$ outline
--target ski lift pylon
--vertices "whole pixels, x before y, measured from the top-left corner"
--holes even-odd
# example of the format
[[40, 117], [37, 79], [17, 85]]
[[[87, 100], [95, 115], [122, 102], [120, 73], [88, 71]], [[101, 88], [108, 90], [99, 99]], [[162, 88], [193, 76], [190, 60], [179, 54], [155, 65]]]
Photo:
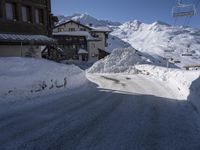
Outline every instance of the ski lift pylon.
[[176, 6], [173, 7], [172, 11], [172, 15], [174, 18], [179, 17], [185, 17], [194, 16], [196, 13], [196, 9], [194, 4], [185, 4], [180, 1], [182, 0], [179, 0], [176, 5]]

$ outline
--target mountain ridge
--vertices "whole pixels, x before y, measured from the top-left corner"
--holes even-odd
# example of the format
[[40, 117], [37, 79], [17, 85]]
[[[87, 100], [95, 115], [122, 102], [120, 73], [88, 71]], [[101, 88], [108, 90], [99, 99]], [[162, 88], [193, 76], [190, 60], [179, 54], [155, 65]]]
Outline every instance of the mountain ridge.
[[[67, 20], [72, 20], [79, 21], [84, 24], [87, 25], [91, 23], [95, 26], [106, 26], [112, 29], [113, 31], [108, 42], [110, 46], [110, 51], [116, 48], [125, 48], [131, 46], [136, 49], [142, 52], [152, 56], [159, 59], [166, 57], [167, 54], [166, 51], [174, 51], [173, 54], [170, 54], [173, 60], [182, 62], [177, 66], [183, 66], [189, 64], [200, 64], [200, 30], [196, 28], [180, 26], [174, 26], [166, 23], [162, 21], [156, 21], [150, 24], [144, 23], [138, 20], [134, 20], [123, 23], [116, 23], [111, 21], [99, 20], [87, 14], [77, 13], [67, 17], [60, 17], [60, 23]], [[183, 57], [182, 55], [189, 52], [191, 55], [191, 57]]]

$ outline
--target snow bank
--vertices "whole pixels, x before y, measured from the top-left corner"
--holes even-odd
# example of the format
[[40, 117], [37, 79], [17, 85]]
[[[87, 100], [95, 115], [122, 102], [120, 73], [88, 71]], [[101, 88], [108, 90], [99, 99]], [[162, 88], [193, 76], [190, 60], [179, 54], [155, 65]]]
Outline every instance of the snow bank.
[[57, 92], [63, 90], [75, 88], [82, 85], [86, 81], [85, 74], [82, 70], [77, 67], [73, 65], [68, 65], [60, 64], [50, 61], [41, 59], [27, 58], [0, 58], [0, 84], [1, 82], [0, 91], [0, 100], [6, 100], [23, 99], [32, 97], [40, 95], [48, 94], [53, 92]]
[[199, 78], [193, 81], [190, 87], [190, 93], [188, 97], [188, 100], [192, 102], [197, 108], [200, 113], [200, 75]]
[[149, 63], [147, 59], [136, 52], [138, 51], [132, 48], [126, 48], [124, 49], [115, 49], [110, 55], [99, 61], [94, 64], [87, 72], [90, 73], [135, 73], [134, 65], [137, 64], [144, 64]]
[[153, 76], [154, 77], [162, 80], [167, 82], [170, 86], [170, 87], [176, 91], [180, 99], [187, 99], [200, 109], [200, 71], [198, 70], [194, 71], [190, 71], [177, 69], [168, 69], [163, 67], [159, 67], [150, 65], [138, 65], [134, 67], [140, 72], [140, 73]]

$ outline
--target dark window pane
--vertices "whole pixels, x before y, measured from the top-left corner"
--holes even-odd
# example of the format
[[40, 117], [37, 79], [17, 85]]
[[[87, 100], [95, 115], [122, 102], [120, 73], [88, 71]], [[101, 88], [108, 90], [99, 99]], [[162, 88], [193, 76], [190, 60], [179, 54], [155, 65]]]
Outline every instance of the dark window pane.
[[40, 23], [40, 19], [38, 18], [40, 18], [39, 14], [40, 16], [39, 12], [39, 9], [35, 9], [35, 23], [39, 24]]
[[43, 10], [41, 9], [35, 9], [35, 23], [39, 24], [43, 24], [44, 22]]
[[31, 21], [30, 20], [30, 8], [26, 6], [22, 6], [21, 10], [22, 8], [22, 21], [27, 22]]
[[17, 19], [15, 17], [15, 16], [14, 12], [15, 14], [15, 5], [11, 3], [7, 3], [5, 4], [6, 14], [6, 19], [11, 20]]

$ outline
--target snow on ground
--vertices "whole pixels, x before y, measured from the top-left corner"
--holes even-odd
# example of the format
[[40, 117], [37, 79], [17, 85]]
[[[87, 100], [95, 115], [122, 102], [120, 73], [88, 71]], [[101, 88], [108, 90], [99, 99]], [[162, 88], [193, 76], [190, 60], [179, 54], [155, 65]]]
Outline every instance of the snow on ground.
[[[199, 142], [200, 135], [199, 124], [199, 117], [191, 104], [186, 101], [178, 101], [173, 98], [164, 98], [169, 92], [170, 86], [166, 90], [162, 83], [154, 85], [151, 83], [156, 81], [143, 75], [136, 75], [129, 79], [125, 76], [114, 76], [94, 76], [95, 81], [103, 84], [102, 89], [97, 88], [96, 84], [88, 82], [87, 86], [71, 94], [70, 92], [65, 96], [57, 98], [46, 96], [38, 99], [30, 104], [30, 100], [26, 103], [20, 101], [14, 104], [0, 105], [0, 149], [3, 150], [56, 150], [199, 150], [200, 143]], [[113, 90], [133, 89], [133, 93], [125, 92], [116, 92], [112, 90], [106, 90], [110, 87], [116, 88]], [[119, 80], [119, 82], [115, 82], [108, 78], [113, 78]], [[153, 96], [158, 93], [162, 96]], [[149, 92], [152, 95], [144, 95]], [[140, 93], [134, 93], [138, 91]]]
[[26, 58], [20, 58], [14, 57], [16, 58], [0, 58], [0, 84], [1, 82], [0, 91], [0, 101], [7, 100], [25, 99], [40, 95], [48, 94], [68, 89], [71, 89], [83, 85], [86, 80], [84, 71], [73, 65], [68, 65], [60, 64], [50, 61], [42, 59]]
[[184, 99], [186, 100], [190, 93], [190, 87], [193, 81], [200, 77], [200, 71], [198, 70], [194, 71], [190, 71], [178, 69], [167, 69], [167, 68], [150, 65], [136, 65], [135, 67], [140, 73], [152, 76], [156, 78], [167, 82], [178, 94], [180, 98], [180, 99]]
[[143, 63], [141, 64], [148, 63], [152, 63], [148, 59], [138, 54], [136, 50], [132, 48], [127, 48], [123, 49], [116, 49], [108, 56], [101, 60], [100, 60], [93, 65], [87, 72], [90, 73], [125, 73], [123, 72], [129, 73], [133, 73], [135, 72], [134, 67], [135, 64]]
[[[196, 80], [200, 75], [200, 70], [193, 71], [189, 71], [178, 69], [168, 69], [164, 67], [160, 67], [155, 65], [156, 63], [152, 62], [152, 60], [145, 57], [141, 55], [138, 55], [138, 51], [132, 48], [129, 48], [125, 49], [117, 49], [113, 51], [110, 55], [103, 59], [95, 63], [91, 68], [87, 70], [88, 73], [99, 74], [99, 73], [110, 74], [116, 73], [125, 74], [143, 74], [148, 75], [157, 79], [159, 79], [164, 82], [167, 86], [171, 87], [176, 94], [176, 98], [182, 100], [187, 100], [189, 95], [192, 97], [191, 93], [191, 88], [192, 82]], [[196, 85], [196, 86], [192, 88], [193, 91], [193, 95], [198, 95], [198, 93], [200, 93], [199, 87], [200, 85]], [[198, 100], [193, 98], [193, 102], [194, 101]], [[197, 102], [198, 103], [194, 105], [200, 104], [200, 102]]]

